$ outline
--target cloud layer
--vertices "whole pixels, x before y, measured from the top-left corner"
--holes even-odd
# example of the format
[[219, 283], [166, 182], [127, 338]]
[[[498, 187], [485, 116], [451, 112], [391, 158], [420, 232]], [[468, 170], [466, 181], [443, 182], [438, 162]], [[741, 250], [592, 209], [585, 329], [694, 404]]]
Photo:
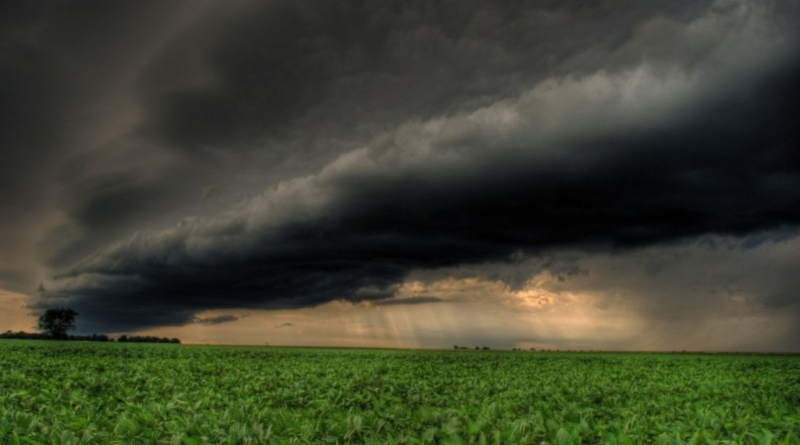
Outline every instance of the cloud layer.
[[[24, 133], [42, 133], [53, 139], [31, 143], [60, 160], [45, 169], [58, 180], [26, 188], [25, 202], [37, 195], [59, 196], [58, 205], [40, 210], [55, 221], [41, 240], [38, 261], [47, 289], [37, 297], [35, 307], [69, 304], [83, 315], [88, 329], [120, 331], [192, 323], [202, 311], [235, 308], [282, 309], [312, 307], [333, 301], [372, 302], [393, 306], [439, 301], [434, 295], [403, 297], [397, 293], [413, 274], [514, 263], [520, 258], [561, 251], [623, 253], [713, 234], [751, 240], [770, 230], [795, 231], [800, 218], [800, 163], [797, 90], [800, 60], [793, 24], [799, 16], [797, 3], [739, 1], [689, 3], [602, 1], [588, 5], [458, 2], [383, 3], [374, 5], [303, 2], [238, 3], [228, 6], [176, 2], [161, 10], [138, 9], [131, 23], [162, 17], [152, 36], [136, 35], [118, 51], [90, 63], [117, 74], [97, 88], [50, 53], [55, 26], [34, 34], [37, 23], [56, 23], [73, 13], [87, 24], [87, 37], [63, 42], [66, 53], [89, 57], [89, 48], [112, 48], [96, 39], [110, 31], [98, 25], [101, 18], [128, 23], [124, 11], [31, 11], [3, 38], [6, 85], [29, 85], [10, 104], [31, 99], [39, 111], [53, 103], [57, 118], [78, 100], [67, 95], [39, 93], [34, 87], [47, 80], [23, 80], [25, 63], [53, 66], [62, 86], [86, 85], [79, 98], [94, 127], [41, 131], [47, 123], [29, 116], [5, 133], [17, 159], [34, 162], [24, 151]], [[505, 281], [513, 289], [548, 266], [540, 265]], [[68, 133], [78, 143], [55, 149]], [[643, 300], [666, 304], [654, 293]]]

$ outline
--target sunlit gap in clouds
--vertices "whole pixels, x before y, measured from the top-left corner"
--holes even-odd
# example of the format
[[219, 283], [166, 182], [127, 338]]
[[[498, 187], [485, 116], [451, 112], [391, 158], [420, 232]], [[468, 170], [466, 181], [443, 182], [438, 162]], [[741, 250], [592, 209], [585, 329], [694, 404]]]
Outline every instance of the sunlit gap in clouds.
[[[192, 323], [182, 327], [158, 328], [146, 331], [152, 335], [181, 337], [186, 343], [236, 343], [257, 345], [386, 347], [395, 348], [450, 348], [454, 345], [470, 347], [558, 349], [571, 345], [590, 345], [601, 340], [620, 340], [641, 329], [641, 323], [624, 311], [598, 308], [598, 298], [592, 295], [550, 290], [546, 286], [559, 281], [553, 276], [540, 274], [529, 280], [523, 288], [515, 290], [501, 282], [473, 278], [459, 279], [449, 278], [428, 283], [410, 281], [401, 285], [392, 300], [354, 304], [343, 302], [332, 302], [318, 307], [294, 310], [266, 311], [257, 310], [237, 311], [213, 310], [200, 313], [197, 319], [209, 319], [231, 314], [236, 320], [217, 324]], [[415, 303], [420, 296], [428, 297], [429, 302]], [[392, 301], [403, 302], [399, 304], [385, 304]]]
[[563, 342], [590, 346], [598, 341], [622, 341], [641, 328], [641, 323], [627, 311], [622, 308], [602, 308], [602, 298], [585, 292], [574, 292], [568, 289], [551, 289], [555, 285], [565, 286], [558, 278], [549, 273], [541, 273], [534, 276], [519, 289], [515, 289], [500, 281], [484, 280], [475, 278], [455, 279], [450, 278], [425, 285], [414, 282], [414, 290], [441, 299], [442, 303], [421, 306], [418, 310], [427, 309], [435, 322], [442, 337], [457, 342], [459, 336], [471, 342], [483, 341], [499, 347], [548, 348], [559, 348]]

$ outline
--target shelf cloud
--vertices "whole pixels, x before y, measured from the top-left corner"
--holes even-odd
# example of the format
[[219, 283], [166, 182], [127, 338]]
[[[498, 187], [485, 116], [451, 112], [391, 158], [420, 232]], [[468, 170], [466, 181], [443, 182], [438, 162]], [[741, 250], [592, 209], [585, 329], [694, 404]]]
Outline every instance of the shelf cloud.
[[[795, 239], [800, 221], [799, 42], [794, 25], [800, 14], [797, 2], [716, 1], [647, 3], [606, 0], [589, 4], [448, 2], [239, 2], [228, 5], [187, 2], [82, 6], [10, 4], [1, 40], [2, 98], [4, 148], [0, 204], [12, 210], [36, 201], [28, 212], [0, 223], [23, 236], [0, 235], [6, 253], [29, 241], [38, 253], [16, 261], [7, 253], [0, 260], [0, 283], [18, 292], [37, 279], [46, 285], [31, 300], [34, 311], [57, 304], [75, 307], [90, 329], [119, 331], [237, 321], [233, 314], [198, 320], [203, 311], [237, 309], [304, 309], [339, 301], [390, 307], [454, 304], [439, 295], [403, 295], [404, 285], [420, 276], [431, 282], [463, 274], [488, 277], [515, 290], [544, 270], [561, 276], [566, 284], [597, 272], [599, 264], [580, 272], [559, 268], [583, 262], [563, 260], [566, 251], [581, 258], [609, 254], [629, 258], [713, 239], [737, 244], [732, 253]], [[789, 274], [759, 290], [764, 307], [784, 307], [800, 318], [796, 284]], [[654, 290], [640, 292], [642, 317], [651, 317], [670, 302], [658, 297], [666, 283], [653, 279]], [[83, 35], [64, 38], [66, 28], [84, 23]], [[11, 266], [22, 261], [38, 272], [22, 272]], [[528, 258], [562, 258], [557, 265]], [[725, 261], [696, 266], [713, 270]], [[152, 21], [151, 34], [138, 28]]]

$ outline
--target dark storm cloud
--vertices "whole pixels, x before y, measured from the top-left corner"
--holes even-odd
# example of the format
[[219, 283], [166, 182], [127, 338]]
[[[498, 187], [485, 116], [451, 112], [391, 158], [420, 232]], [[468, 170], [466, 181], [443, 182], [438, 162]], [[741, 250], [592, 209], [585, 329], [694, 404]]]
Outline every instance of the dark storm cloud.
[[532, 8], [525, 2], [492, 3], [455, 1], [420, 2], [360, 2], [276, 1], [218, 10], [174, 38], [148, 66], [140, 83], [147, 112], [143, 130], [169, 144], [198, 154], [213, 155], [215, 151], [252, 150], [268, 145], [271, 159], [301, 155], [313, 171], [340, 151], [409, 119], [423, 119], [484, 106], [519, 93], [533, 82], [553, 74], [583, 73], [597, 68], [608, 52], [625, 40], [640, 21], [656, 16], [687, 20], [697, 15], [708, 2], [697, 2], [679, 7], [668, 1], [651, 2], [645, 7], [622, 1], [607, 1], [571, 7], [559, 2], [543, 2]]
[[395, 305], [412, 305], [433, 303], [437, 303], [447, 301], [436, 297], [426, 296], [420, 296], [418, 297], [399, 298], [379, 301], [377, 301], [373, 304], [380, 306]]
[[[65, 148], [60, 138], [69, 133], [69, 125], [76, 123], [82, 110], [82, 104], [102, 92], [129, 63], [123, 57], [130, 57], [130, 47], [149, 32], [139, 23], [147, 17], [156, 17], [170, 9], [154, 4], [113, 4], [92, 1], [70, 4], [55, 1], [29, 2], [12, 0], [0, 6], [0, 66], [0, 141], [4, 147], [0, 173], [4, 199], [36, 188], [23, 187], [22, 181], [30, 181], [27, 175], [41, 172], [45, 154], [54, 154]], [[164, 19], [150, 18], [150, 24], [155, 25]], [[8, 193], [9, 186], [14, 186], [15, 194]]]
[[58, 212], [54, 207], [54, 196], [61, 187], [54, 178], [61, 162], [83, 148], [81, 132], [87, 121], [93, 121], [97, 112], [89, 106], [109, 92], [136, 62], [137, 55], [151, 35], [156, 34], [172, 16], [178, 3], [146, 2], [132, 3], [40, 1], [32, 2], [11, 0], [0, 4], [0, 148], [0, 284], [7, 288], [30, 293], [37, 279], [36, 262], [37, 241]]
[[202, 324], [207, 325], [215, 325], [237, 321], [238, 321], [240, 317], [234, 315], [228, 314], [221, 315], [209, 317], [197, 317], [194, 319], [194, 323]]
[[[0, 6], [0, 216], [0, 254], [6, 256], [14, 252], [23, 252], [35, 236], [26, 230], [41, 215], [43, 194], [32, 180], [45, 169], [41, 161], [57, 141], [57, 132], [61, 130], [57, 117], [62, 105], [60, 97], [63, 93], [59, 80], [56, 61], [38, 47], [46, 31], [45, 18], [51, 8], [46, 2], [20, 2], [3, 2]], [[30, 270], [33, 266], [28, 258], [0, 258], [0, 280], [7, 288], [30, 291], [34, 277]]]
[[[122, 330], [190, 323], [201, 310], [240, 307], [275, 309], [309, 307], [333, 301], [386, 301], [411, 271], [515, 259], [515, 255], [559, 247], [619, 249], [663, 243], [707, 233], [742, 235], [779, 227], [795, 227], [800, 220], [800, 167], [797, 89], [800, 67], [791, 32], [767, 5], [743, 2], [675, 6], [675, 2], [641, 4], [607, 1], [577, 6], [554, 2], [541, 5], [428, 2], [375, 4], [279, 2], [218, 10], [176, 34], [146, 66], [138, 90], [145, 108], [136, 136], [185, 160], [203, 158], [197, 165], [241, 166], [255, 176], [271, 176], [260, 194], [238, 191], [247, 198], [212, 210], [177, 206], [192, 215], [171, 228], [143, 230], [63, 269], [38, 305], [68, 302], [99, 330]], [[106, 225], [149, 205], [147, 182], [131, 181], [117, 173], [80, 194], [68, 211], [74, 225], [83, 228]]]
[[69, 266], [97, 249], [139, 230], [149, 230], [166, 220], [172, 223], [180, 209], [202, 201], [202, 193], [190, 175], [176, 173], [174, 177], [182, 177], [181, 183], [175, 184], [167, 171], [163, 176], [144, 176], [132, 169], [120, 170], [110, 173], [100, 171], [87, 174], [73, 168], [67, 170], [69, 174], [62, 174], [63, 189], [60, 195], [60, 207], [69, 217], [68, 221], [51, 230], [42, 243], [48, 247], [47, 264], [54, 268]]

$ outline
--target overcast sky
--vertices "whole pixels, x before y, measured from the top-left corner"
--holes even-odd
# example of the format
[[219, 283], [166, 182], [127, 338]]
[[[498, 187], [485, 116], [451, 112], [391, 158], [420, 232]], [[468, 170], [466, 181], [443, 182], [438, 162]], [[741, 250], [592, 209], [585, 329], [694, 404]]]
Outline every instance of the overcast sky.
[[567, 349], [800, 351], [800, 35], [800, 0], [523, 2], [447, 1], [18, 1], [0, 5], [0, 329], [30, 329], [43, 309], [64, 306], [77, 309], [79, 333], [153, 333], [203, 343], [416, 347], [480, 346]]

